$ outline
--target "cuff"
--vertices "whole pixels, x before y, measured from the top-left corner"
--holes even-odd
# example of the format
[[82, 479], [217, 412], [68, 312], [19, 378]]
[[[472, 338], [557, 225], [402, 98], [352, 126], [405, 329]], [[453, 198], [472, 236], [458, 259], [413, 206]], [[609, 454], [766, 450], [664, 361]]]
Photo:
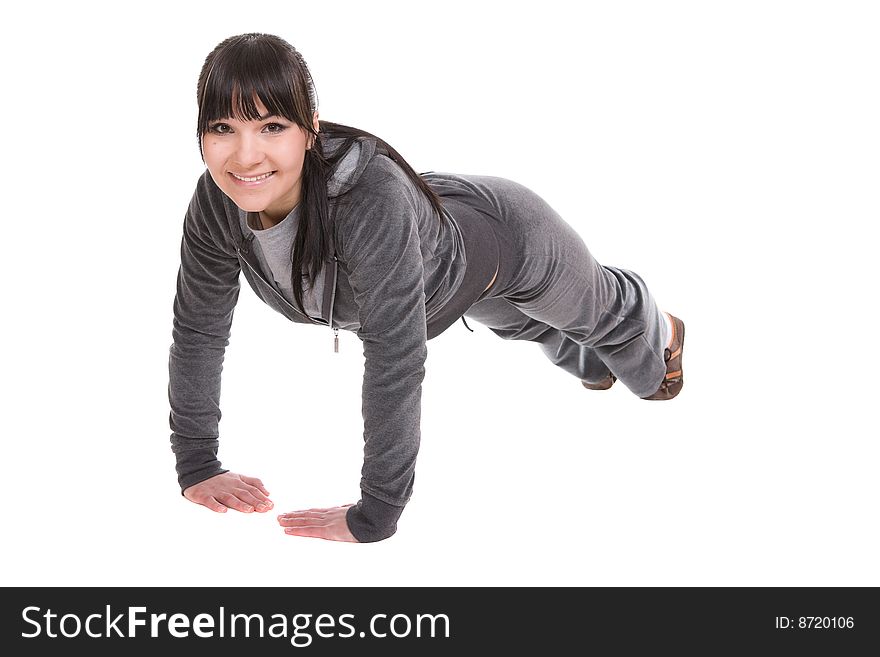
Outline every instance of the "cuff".
[[[177, 459], [176, 468], [178, 476], [178, 482], [181, 488], [181, 495], [186, 488], [217, 475], [229, 471], [223, 468], [217, 457], [217, 451], [220, 441], [183, 441], [175, 442], [172, 446], [172, 450], [175, 454]], [[192, 444], [198, 442], [198, 446]]]
[[383, 540], [393, 535], [397, 529], [397, 522], [405, 507], [390, 505], [362, 491], [362, 498], [356, 505], [349, 508], [346, 514], [346, 518], [349, 529], [354, 537], [360, 542], [375, 542]]

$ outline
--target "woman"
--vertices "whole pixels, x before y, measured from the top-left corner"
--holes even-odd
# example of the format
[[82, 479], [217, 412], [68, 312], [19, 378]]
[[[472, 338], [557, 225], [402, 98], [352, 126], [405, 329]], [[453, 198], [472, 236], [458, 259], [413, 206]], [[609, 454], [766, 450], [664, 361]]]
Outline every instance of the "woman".
[[420, 399], [428, 341], [463, 316], [482, 322], [502, 338], [536, 341], [553, 363], [579, 378], [588, 389], [606, 390], [619, 378], [634, 394], [646, 399], [672, 399], [681, 389], [682, 321], [658, 310], [642, 279], [631, 271], [598, 265], [578, 235], [542, 199], [522, 185], [502, 178], [429, 172], [418, 175], [390, 145], [364, 131], [318, 119], [316, 88], [302, 56], [287, 42], [272, 35], [246, 34], [223, 40], [207, 57], [198, 80], [198, 139], [207, 170], [198, 183], [184, 221], [169, 367], [171, 441], [183, 496], [214, 511], [266, 512], [274, 506], [261, 480], [223, 470], [217, 457], [221, 369], [242, 273], [261, 300], [296, 323], [317, 323], [332, 330], [337, 351], [339, 329], [355, 331], [364, 344], [365, 368], [363, 385], [364, 451], [360, 501], [355, 505], [282, 514], [278, 519], [287, 534], [356, 542], [378, 541], [394, 534], [400, 514], [411, 495], [420, 434]]

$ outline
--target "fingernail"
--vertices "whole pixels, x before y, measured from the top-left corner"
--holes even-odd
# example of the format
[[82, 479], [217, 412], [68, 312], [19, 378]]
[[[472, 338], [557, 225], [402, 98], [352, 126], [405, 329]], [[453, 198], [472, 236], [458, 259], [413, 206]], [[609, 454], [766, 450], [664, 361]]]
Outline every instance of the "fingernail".
[[256, 508], [260, 511], [263, 511], [267, 509], [267, 506], [263, 504], [258, 504]]

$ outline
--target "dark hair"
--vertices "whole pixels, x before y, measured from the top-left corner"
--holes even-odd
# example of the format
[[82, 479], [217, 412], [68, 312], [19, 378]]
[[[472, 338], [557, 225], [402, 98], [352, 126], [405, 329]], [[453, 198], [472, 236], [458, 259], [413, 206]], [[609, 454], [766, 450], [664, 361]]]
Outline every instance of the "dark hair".
[[330, 158], [324, 157], [323, 148], [313, 125], [313, 115], [318, 107], [317, 93], [309, 70], [300, 53], [288, 42], [274, 35], [258, 33], [249, 33], [228, 38], [217, 45], [204, 62], [197, 85], [198, 114], [197, 135], [202, 156], [202, 138], [214, 121], [234, 116], [240, 120], [258, 120], [260, 116], [255, 99], [259, 99], [269, 112], [283, 117], [299, 126], [312, 136], [314, 144], [305, 154], [302, 176], [300, 223], [291, 253], [294, 298], [299, 309], [304, 312], [301, 281], [304, 273], [311, 288], [321, 268], [331, 258], [334, 239], [333, 226], [330, 220], [327, 187], [327, 175], [355, 141], [360, 138], [376, 139], [377, 152], [387, 154], [425, 195], [442, 221], [446, 220], [440, 198], [392, 147], [374, 135], [356, 128], [326, 121], [319, 121], [320, 132], [345, 139]]

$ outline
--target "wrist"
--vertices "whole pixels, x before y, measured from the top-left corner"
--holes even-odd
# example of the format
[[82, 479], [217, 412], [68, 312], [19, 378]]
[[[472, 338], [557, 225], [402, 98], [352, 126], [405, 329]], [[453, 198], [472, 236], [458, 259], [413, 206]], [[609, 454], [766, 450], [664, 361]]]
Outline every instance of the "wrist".
[[376, 542], [392, 536], [397, 531], [397, 522], [405, 507], [388, 504], [362, 491], [362, 498], [357, 504], [349, 508], [346, 514], [346, 519], [350, 532], [360, 542]]
[[171, 447], [176, 456], [176, 469], [182, 494], [185, 489], [219, 474], [226, 472], [217, 456], [219, 441], [215, 440], [202, 441], [188, 440], [177, 440]]

